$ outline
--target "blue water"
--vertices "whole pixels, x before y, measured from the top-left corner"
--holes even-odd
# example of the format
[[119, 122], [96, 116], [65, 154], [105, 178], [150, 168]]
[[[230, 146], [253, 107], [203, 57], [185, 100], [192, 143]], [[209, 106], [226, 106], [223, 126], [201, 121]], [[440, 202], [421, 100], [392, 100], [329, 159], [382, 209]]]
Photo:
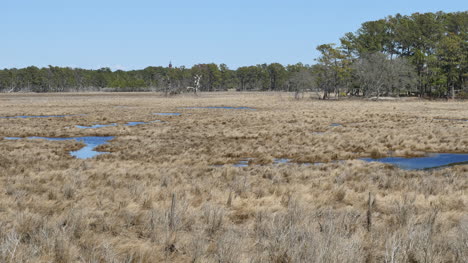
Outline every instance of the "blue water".
[[144, 122], [140, 121], [132, 122], [128, 122], [125, 124], [123, 125], [128, 126], [134, 126], [144, 124], [154, 123], [157, 122], [162, 122], [159, 120], [153, 120], [155, 121]]
[[84, 116], [84, 114], [79, 114], [81, 115], [41, 115], [21, 116], [12, 116], [0, 117], [1, 118], [6, 118], [8, 119], [13, 118], [45, 118], [60, 117], [77, 116]]
[[284, 158], [280, 158], [278, 159], [274, 159], [274, 164], [284, 164], [291, 163], [291, 159]]
[[178, 116], [182, 114], [180, 113], [152, 113], [155, 115], [170, 116]]
[[249, 166], [248, 161], [240, 161], [232, 166], [236, 167], [247, 167]]
[[144, 122], [140, 121], [132, 122], [128, 122], [125, 124], [123, 125], [128, 126], [134, 126], [144, 124], [154, 123], [157, 122], [162, 122], [159, 120], [153, 120], [155, 121]]
[[442, 153], [437, 154], [432, 154], [428, 156], [422, 157], [414, 157], [410, 158], [400, 157], [387, 157], [378, 159], [366, 158], [359, 159], [368, 162], [378, 162], [396, 165], [397, 166], [402, 169], [409, 170], [415, 170], [435, 168], [453, 165], [458, 164], [468, 164], [468, 154], [460, 154]]
[[148, 124], [148, 122], [140, 122], [142, 121], [138, 122], [138, 121], [136, 122], [129, 122], [124, 125], [129, 126], [134, 126], [144, 124]]
[[183, 109], [224, 109], [241, 110], [256, 110], [256, 109], [248, 107], [238, 107], [220, 106], [210, 106], [206, 107], [186, 107]]
[[244, 158], [246, 159], [242, 159], [237, 163], [233, 164], [234, 167], [248, 167], [249, 165], [249, 161], [254, 158]]
[[[436, 154], [431, 154], [427, 156], [423, 157], [413, 157], [409, 158], [401, 157], [389, 157], [377, 159], [367, 158], [361, 158], [360, 160], [371, 162], [378, 162], [396, 165], [398, 167], [402, 169], [409, 170], [418, 170], [436, 168], [454, 165], [459, 164], [468, 164], [468, 154], [461, 154], [441, 153]], [[273, 165], [286, 164], [296, 164], [305, 166], [318, 165], [325, 164], [320, 162], [312, 163], [296, 163], [290, 159], [284, 158], [278, 158], [273, 161]], [[249, 161], [254, 158], [245, 158], [232, 165], [235, 167], [249, 167]], [[335, 162], [343, 162], [343, 160], [339, 161], [332, 161]]]
[[116, 123], [112, 123], [110, 124], [97, 124], [89, 126], [85, 126], [77, 125], [74, 127], [82, 129], [101, 128], [104, 127], [117, 126], [117, 124]]
[[329, 125], [333, 127], [342, 126], [342, 124], [338, 123], [333, 123]]
[[[75, 140], [84, 143], [85, 145], [84, 147], [76, 151], [71, 151], [69, 154], [79, 159], [84, 159], [91, 158], [98, 155], [106, 153], [107, 152], [101, 152], [93, 150], [99, 146], [105, 144], [114, 138], [114, 136], [89, 136], [87, 137], [77, 137], [61, 138], [39, 137], [27, 137], [27, 139], [42, 139], [52, 141], [58, 141]], [[14, 140], [23, 139], [18, 137], [5, 137], [5, 139]]]

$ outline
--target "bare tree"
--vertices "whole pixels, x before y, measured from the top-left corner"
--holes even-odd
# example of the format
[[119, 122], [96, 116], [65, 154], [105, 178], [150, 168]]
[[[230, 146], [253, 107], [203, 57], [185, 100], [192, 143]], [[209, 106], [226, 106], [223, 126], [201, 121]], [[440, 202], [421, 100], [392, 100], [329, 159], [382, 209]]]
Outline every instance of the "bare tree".
[[383, 94], [387, 95], [391, 93], [399, 92], [401, 88], [407, 88], [412, 85], [412, 79], [414, 79], [412, 75], [414, 71], [409, 64], [404, 58], [388, 59], [386, 55], [382, 53], [373, 53], [371, 54], [366, 54], [356, 61], [353, 66], [354, 72], [357, 82], [361, 88], [363, 96], [369, 96], [374, 95], [378, 98]]
[[197, 95], [198, 90], [199, 92], [200, 87], [200, 83], [202, 76], [201, 74], [196, 74], [194, 77], [194, 87], [190, 86], [187, 87], [187, 92], [191, 90], [193, 90], [194, 94]]
[[310, 70], [304, 69], [301, 70], [293, 73], [292, 74], [288, 82], [291, 91], [292, 89], [295, 93], [295, 99], [300, 99], [304, 97], [304, 92], [314, 87], [315, 81], [315, 80]]

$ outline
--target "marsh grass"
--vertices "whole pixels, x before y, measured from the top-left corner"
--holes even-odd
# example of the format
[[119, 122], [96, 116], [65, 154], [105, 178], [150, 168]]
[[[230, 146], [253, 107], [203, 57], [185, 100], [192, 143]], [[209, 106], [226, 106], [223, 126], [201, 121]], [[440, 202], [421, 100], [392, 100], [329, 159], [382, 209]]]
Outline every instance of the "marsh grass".
[[[74, 94], [0, 95], [0, 116], [82, 114], [87, 115], [44, 119], [0, 119], [0, 257], [0, 262], [466, 262], [468, 247], [468, 165], [463, 165], [427, 171], [404, 171], [388, 165], [352, 160], [360, 157], [417, 155], [426, 152], [468, 152], [468, 123], [443, 121], [434, 118], [465, 119], [468, 115], [467, 103], [461, 102], [392, 102], [294, 100], [293, 95], [270, 93], [221, 93], [165, 98], [159, 94]], [[86, 136], [116, 136], [114, 140], [98, 149], [110, 153], [86, 160], [73, 159], [67, 152], [83, 146], [74, 141], [52, 142], [40, 140], [5, 140], [1, 137], [25, 137], [30, 136], [57, 137]], [[157, 116], [164, 122], [131, 127], [121, 125], [96, 129], [77, 129], [74, 124], [89, 125], [95, 122], [118, 123], [154, 120], [153, 112], [182, 112], [182, 116]], [[257, 111], [242, 111], [180, 108], [207, 106], [255, 107]], [[245, 157], [253, 158], [249, 167], [211, 166], [217, 164], [232, 164]], [[326, 162], [320, 165], [273, 164], [277, 157], [304, 163]], [[341, 127], [330, 127], [329, 123], [343, 123]], [[129, 108], [115, 108], [126, 104]]]

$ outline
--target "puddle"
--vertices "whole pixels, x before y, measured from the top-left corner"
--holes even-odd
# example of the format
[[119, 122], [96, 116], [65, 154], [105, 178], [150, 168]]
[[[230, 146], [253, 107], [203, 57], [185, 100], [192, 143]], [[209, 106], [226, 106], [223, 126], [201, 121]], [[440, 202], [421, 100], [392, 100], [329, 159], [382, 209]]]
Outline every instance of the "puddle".
[[248, 167], [249, 165], [249, 161], [253, 159], [254, 158], [243, 158], [245, 159], [241, 159], [238, 163], [233, 164], [234, 167]]
[[282, 164], [291, 163], [291, 159], [283, 158], [279, 158], [281, 159], [274, 159], [274, 164]]
[[155, 121], [144, 122], [140, 121], [132, 122], [128, 122], [125, 124], [123, 125], [128, 126], [133, 126], [152, 123], [158, 122], [162, 122], [159, 120], [153, 120]]
[[99, 128], [106, 127], [117, 126], [117, 124], [116, 123], [113, 123], [109, 124], [97, 124], [89, 126], [87, 126], [75, 125], [76, 128], [85, 129]]
[[238, 107], [220, 106], [210, 106], [206, 107], [186, 107], [182, 109], [222, 109], [239, 110], [256, 110], [256, 109], [248, 107]]
[[232, 165], [235, 167], [248, 167], [249, 165], [248, 161], [249, 162], [250, 161], [242, 160], [237, 163]]
[[468, 154], [460, 154], [442, 153], [437, 154], [431, 154], [427, 156], [423, 157], [415, 157], [411, 158], [399, 157], [387, 157], [378, 159], [366, 158], [359, 159], [368, 162], [378, 162], [396, 165], [398, 167], [402, 169], [409, 170], [416, 170], [436, 168], [454, 165], [459, 164], [468, 164]]
[[342, 126], [342, 124], [338, 123], [331, 123], [330, 125], [331, 127], [335, 127]]
[[[84, 143], [85, 145], [84, 147], [76, 151], [70, 151], [70, 155], [71, 155], [79, 159], [87, 159], [101, 154], [108, 153], [104, 152], [95, 151], [94, 149], [99, 146], [105, 144], [114, 138], [114, 136], [89, 136], [87, 137], [77, 137], [61, 138], [39, 137], [28, 137], [25, 139], [42, 139], [50, 141], [58, 141], [75, 140]], [[10, 140], [18, 140], [24, 138], [14, 137], [5, 137], [5, 139]]]
[[0, 117], [1, 118], [11, 119], [12, 118], [48, 118], [61, 117], [59, 118], [74, 116], [83, 116], [86, 114], [81, 114], [77, 115], [34, 115], [26, 116], [28, 115], [20, 116], [12, 116]]
[[144, 124], [148, 124], [148, 122], [129, 122], [124, 125], [126, 126], [134, 126]]
[[[440, 154], [431, 154], [427, 156], [423, 157], [414, 157], [410, 158], [400, 157], [389, 157], [377, 159], [367, 158], [362, 158], [358, 159], [368, 162], [378, 162], [395, 165], [400, 168], [406, 170], [418, 170], [438, 168], [460, 164], [468, 164], [468, 154], [439, 153]], [[273, 165], [289, 164], [294, 164], [304, 166], [314, 166], [326, 164], [322, 162], [308, 163], [299, 163], [287, 158], [277, 158], [273, 160]], [[232, 165], [235, 167], [245, 167], [254, 166], [249, 162], [255, 158], [244, 158]], [[336, 163], [344, 162], [344, 160], [336, 160], [331, 162]], [[223, 165], [215, 165], [218, 166], [225, 166]], [[260, 166], [262, 165], [255, 165]]]
[[182, 114], [180, 113], [153, 113], [153, 115], [169, 116], [179, 116]]

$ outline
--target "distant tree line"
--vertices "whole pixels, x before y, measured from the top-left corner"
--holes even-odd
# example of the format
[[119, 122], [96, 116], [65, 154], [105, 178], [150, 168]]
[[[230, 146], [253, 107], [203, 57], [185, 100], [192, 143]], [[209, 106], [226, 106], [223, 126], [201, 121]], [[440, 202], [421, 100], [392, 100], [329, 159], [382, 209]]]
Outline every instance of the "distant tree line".
[[342, 96], [393, 96], [412, 95], [438, 97], [467, 96], [468, 58], [468, 11], [451, 13], [416, 13], [409, 16], [397, 15], [374, 21], [365, 22], [355, 33], [347, 33], [340, 40], [340, 45], [326, 44], [316, 47], [320, 54], [315, 65], [298, 64], [285, 66], [277, 63], [240, 67], [236, 69], [230, 69], [224, 64], [199, 64], [189, 68], [183, 67], [148, 67], [144, 69], [126, 71], [103, 68], [96, 70], [53, 66], [38, 68], [33, 66], [20, 69], [8, 69], [0, 70], [0, 92], [17, 92], [21, 91], [40, 92], [57, 92], [94, 90], [123, 91], [162, 91], [167, 94], [203, 91], [219, 91], [231, 89], [242, 91], [295, 91], [297, 99], [306, 91], [320, 91], [323, 99]]
[[[123, 71], [119, 70], [113, 71], [107, 67], [95, 70], [90, 70], [75, 68], [50, 66], [42, 68], [32, 66], [20, 69], [8, 69], [0, 70], [0, 92], [16, 92], [20, 91], [43, 92], [56, 92], [98, 90], [127, 91], [150, 90], [177, 93], [196, 89], [200, 91], [219, 91], [231, 89], [246, 91], [256, 90], [261, 91], [277, 91], [294, 90], [300, 84], [294, 79], [299, 72], [307, 72], [311, 74], [311, 66], [300, 64], [284, 66], [278, 63], [266, 64], [239, 68], [235, 70], [230, 69], [224, 64], [212, 64], [197, 64], [190, 68], [183, 67], [150, 67], [140, 70]], [[311, 87], [315, 84], [311, 82], [306, 85]], [[199, 80], [196, 86], [197, 76]]]

